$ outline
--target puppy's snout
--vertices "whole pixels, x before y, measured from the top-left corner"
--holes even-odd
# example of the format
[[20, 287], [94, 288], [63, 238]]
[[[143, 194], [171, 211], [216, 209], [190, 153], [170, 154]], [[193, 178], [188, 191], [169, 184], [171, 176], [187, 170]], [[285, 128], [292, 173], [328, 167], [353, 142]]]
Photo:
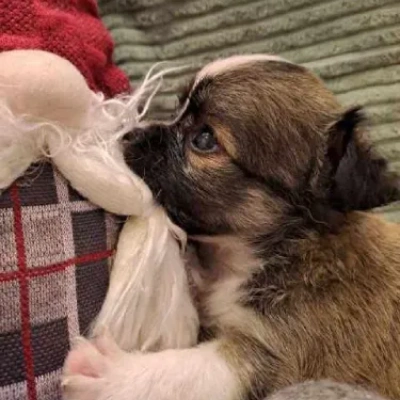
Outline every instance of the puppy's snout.
[[139, 144], [145, 140], [147, 135], [148, 135], [148, 130], [147, 128], [139, 127], [141, 128], [136, 128], [132, 131], [126, 134], [124, 138], [129, 144], [129, 145], [134, 146]]
[[145, 143], [149, 144], [154, 141], [160, 141], [164, 135], [164, 127], [159, 125], [149, 125], [151, 126], [139, 127], [136, 128], [130, 132], [125, 136], [125, 140], [129, 142], [129, 145], [134, 146], [139, 146]]
[[165, 128], [161, 125], [155, 124], [142, 127], [135, 128], [124, 137], [124, 152], [125, 160], [132, 170], [142, 177], [147, 176], [153, 171], [160, 162], [160, 158], [164, 158], [165, 146]]

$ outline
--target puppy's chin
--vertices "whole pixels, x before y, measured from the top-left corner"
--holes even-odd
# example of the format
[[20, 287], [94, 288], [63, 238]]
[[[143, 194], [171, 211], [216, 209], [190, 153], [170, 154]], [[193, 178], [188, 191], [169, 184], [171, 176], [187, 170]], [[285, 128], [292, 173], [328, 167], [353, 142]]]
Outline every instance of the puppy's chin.
[[163, 206], [171, 220], [175, 224], [185, 231], [189, 236], [195, 236], [199, 235], [212, 236], [216, 235], [220, 233], [205, 223], [198, 221], [194, 215], [190, 215], [187, 213], [177, 205], [172, 205], [162, 200], [162, 195], [158, 200], [159, 204]]

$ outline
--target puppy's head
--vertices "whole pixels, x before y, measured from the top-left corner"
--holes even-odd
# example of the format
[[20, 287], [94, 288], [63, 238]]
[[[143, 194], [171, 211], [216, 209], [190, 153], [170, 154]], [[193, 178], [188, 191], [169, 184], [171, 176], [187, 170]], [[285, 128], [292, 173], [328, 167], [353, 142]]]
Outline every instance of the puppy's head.
[[250, 235], [267, 231], [282, 223], [290, 223], [291, 218], [307, 218], [313, 221], [325, 220], [331, 211], [340, 212], [367, 209], [384, 204], [397, 198], [397, 188], [387, 173], [385, 161], [373, 155], [361, 135], [359, 110], [342, 111], [340, 105], [317, 77], [304, 68], [275, 57], [261, 56], [239, 56], [213, 62], [201, 70], [181, 96], [176, 119], [169, 123], [153, 123], [129, 136], [126, 153], [126, 159], [135, 172], [142, 176], [161, 204], [165, 206], [174, 221], [192, 234], [240, 233]]

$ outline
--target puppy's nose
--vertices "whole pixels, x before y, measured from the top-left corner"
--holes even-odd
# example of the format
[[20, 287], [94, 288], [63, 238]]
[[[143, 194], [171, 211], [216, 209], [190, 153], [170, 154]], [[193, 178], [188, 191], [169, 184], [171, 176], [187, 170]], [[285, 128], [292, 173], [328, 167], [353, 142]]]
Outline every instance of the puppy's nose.
[[157, 124], [150, 124], [152, 125], [143, 126], [135, 128], [124, 137], [123, 149], [125, 161], [132, 170], [140, 176], [144, 177], [146, 171], [149, 175], [149, 170], [153, 169], [158, 156], [164, 152], [165, 147], [163, 131], [163, 127]]
[[154, 124], [155, 125], [150, 125], [142, 127], [138, 127], [134, 129], [126, 135], [125, 135], [124, 139], [128, 140], [130, 145], [136, 146], [141, 144], [146, 141], [148, 143], [154, 139], [158, 139], [163, 136], [164, 128], [162, 125]]
[[129, 142], [129, 144], [134, 146], [139, 144], [145, 140], [148, 135], [148, 128], [139, 127], [134, 129], [131, 132], [127, 133], [124, 137], [125, 140]]

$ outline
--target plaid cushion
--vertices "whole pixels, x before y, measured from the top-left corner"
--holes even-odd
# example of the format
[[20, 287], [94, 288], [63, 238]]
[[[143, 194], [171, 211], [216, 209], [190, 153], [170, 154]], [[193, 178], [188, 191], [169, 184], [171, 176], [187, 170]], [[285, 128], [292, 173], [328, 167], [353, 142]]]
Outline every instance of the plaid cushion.
[[0, 399], [54, 400], [61, 398], [59, 379], [62, 366], [72, 338], [87, 331], [89, 325], [99, 310], [107, 290], [109, 272], [109, 263], [115, 243], [117, 232], [117, 219], [91, 204], [74, 191], [51, 164], [43, 162], [32, 167], [25, 177], [17, 181], [11, 188], [0, 195]]

